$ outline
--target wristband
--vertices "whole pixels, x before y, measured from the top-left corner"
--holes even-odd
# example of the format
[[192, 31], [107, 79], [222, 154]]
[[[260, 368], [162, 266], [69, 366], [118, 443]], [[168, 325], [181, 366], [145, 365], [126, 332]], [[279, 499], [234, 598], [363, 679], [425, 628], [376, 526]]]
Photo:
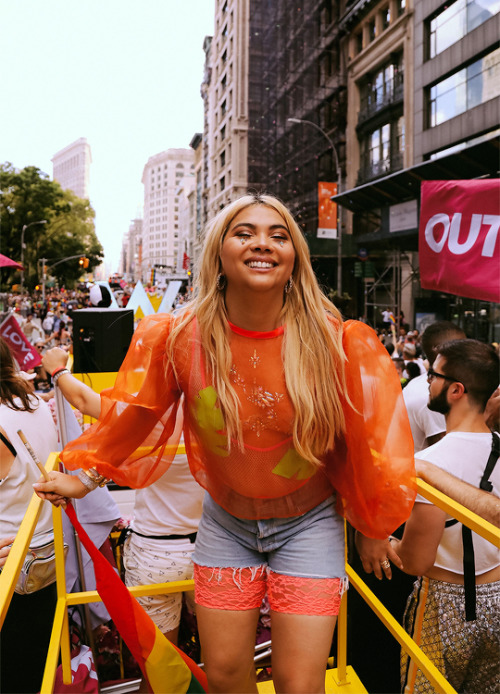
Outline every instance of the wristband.
[[54, 378], [55, 375], [60, 372], [64, 370], [68, 371], [67, 367], [65, 366], [59, 366], [51, 373], [51, 377]]
[[66, 368], [65, 368], [58, 370], [52, 378], [53, 384], [53, 385], [57, 385], [58, 380], [62, 375], [67, 374], [65, 373], [70, 374], [70, 371]]

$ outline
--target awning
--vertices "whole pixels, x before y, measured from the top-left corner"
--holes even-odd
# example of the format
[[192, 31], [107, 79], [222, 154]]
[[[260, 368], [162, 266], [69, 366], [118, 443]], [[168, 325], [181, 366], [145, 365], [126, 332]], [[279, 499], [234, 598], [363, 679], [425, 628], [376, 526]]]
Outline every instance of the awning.
[[462, 180], [484, 177], [495, 177], [499, 176], [500, 160], [500, 135], [493, 138], [468, 147], [443, 157], [421, 163], [354, 188], [331, 198], [339, 204], [354, 212], [361, 212], [419, 198], [421, 180]]

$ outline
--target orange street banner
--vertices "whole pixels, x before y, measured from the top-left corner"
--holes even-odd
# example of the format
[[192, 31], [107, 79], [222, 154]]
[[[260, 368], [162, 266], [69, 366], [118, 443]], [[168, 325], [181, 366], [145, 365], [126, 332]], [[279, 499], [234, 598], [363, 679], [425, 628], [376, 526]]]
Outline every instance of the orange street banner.
[[331, 197], [337, 194], [337, 183], [329, 182], [318, 182], [318, 223], [317, 238], [337, 239], [337, 204], [331, 201]]

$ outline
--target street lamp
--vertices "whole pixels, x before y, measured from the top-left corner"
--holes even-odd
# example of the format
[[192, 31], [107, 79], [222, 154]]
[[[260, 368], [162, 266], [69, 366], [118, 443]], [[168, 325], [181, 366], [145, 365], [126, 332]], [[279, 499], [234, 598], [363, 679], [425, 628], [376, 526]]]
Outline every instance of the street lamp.
[[25, 247], [24, 240], [24, 236], [26, 229], [33, 225], [42, 224], [46, 224], [48, 220], [41, 220], [39, 221], [35, 221], [23, 226], [21, 236], [21, 264], [23, 268], [21, 272], [21, 296], [24, 292], [24, 251]]
[[[287, 118], [288, 122], [299, 124], [305, 124], [313, 127], [325, 137], [334, 155], [337, 180], [337, 195], [341, 194], [341, 171], [338, 154], [335, 146], [329, 135], [320, 127], [314, 122], [310, 120], [294, 118]], [[338, 262], [337, 267], [337, 292], [339, 299], [342, 294], [342, 236], [341, 213], [341, 207], [337, 203], [337, 243], [337, 258]]]

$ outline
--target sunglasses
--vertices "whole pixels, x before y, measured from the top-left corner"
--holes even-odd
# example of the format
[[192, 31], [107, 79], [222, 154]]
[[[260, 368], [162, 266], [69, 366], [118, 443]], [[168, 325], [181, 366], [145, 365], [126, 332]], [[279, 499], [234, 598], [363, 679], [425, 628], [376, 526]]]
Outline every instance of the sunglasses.
[[427, 374], [427, 379], [430, 384], [435, 378], [439, 378], [453, 382], [460, 383], [464, 388], [464, 392], [468, 392], [466, 386], [459, 380], [441, 373], [435, 371], [431, 368], [429, 368]]

